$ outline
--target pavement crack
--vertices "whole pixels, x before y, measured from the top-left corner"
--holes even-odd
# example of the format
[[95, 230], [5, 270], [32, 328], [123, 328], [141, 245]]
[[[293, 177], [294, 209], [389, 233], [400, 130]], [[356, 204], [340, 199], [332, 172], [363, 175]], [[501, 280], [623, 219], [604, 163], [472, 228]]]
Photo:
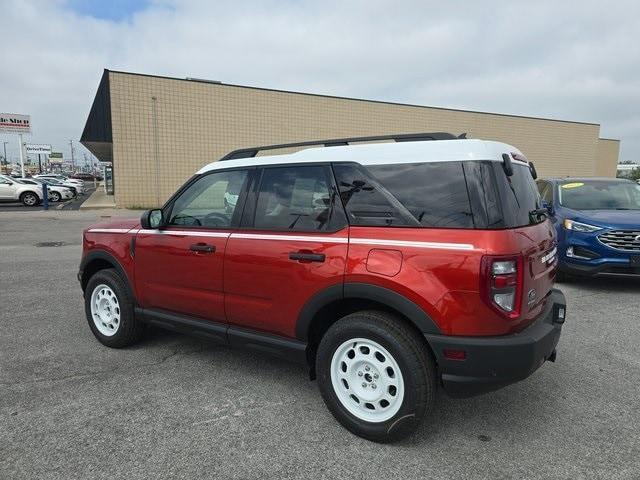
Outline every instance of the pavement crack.
[[177, 355], [188, 355], [201, 352], [205, 349], [201, 347], [193, 350], [182, 351], [177, 347], [171, 352], [162, 356], [156, 361], [137, 364], [132, 368], [122, 369], [108, 369], [85, 372], [79, 372], [62, 376], [50, 378], [39, 378], [31, 380], [23, 380], [15, 382], [0, 382], [0, 386], [11, 387], [22, 385], [36, 384], [50, 382], [56, 382], [83, 378], [103, 375], [111, 373], [130, 372], [134, 370], [161, 365]]

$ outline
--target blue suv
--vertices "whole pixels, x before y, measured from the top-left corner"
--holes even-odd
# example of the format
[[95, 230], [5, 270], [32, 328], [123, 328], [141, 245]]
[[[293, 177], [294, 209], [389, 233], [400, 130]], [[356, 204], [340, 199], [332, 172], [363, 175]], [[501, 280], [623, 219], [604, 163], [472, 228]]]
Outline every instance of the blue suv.
[[640, 186], [630, 180], [605, 178], [553, 178], [537, 180], [537, 185], [541, 196], [548, 209], [557, 233], [559, 266], [558, 275], [559, 280], [568, 275], [590, 276], [599, 275], [640, 275]]

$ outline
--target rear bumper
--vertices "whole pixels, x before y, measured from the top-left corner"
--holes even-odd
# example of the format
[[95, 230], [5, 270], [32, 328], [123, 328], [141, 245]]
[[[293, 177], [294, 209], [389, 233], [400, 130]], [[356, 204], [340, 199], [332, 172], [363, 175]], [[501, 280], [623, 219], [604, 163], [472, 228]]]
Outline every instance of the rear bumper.
[[[425, 335], [436, 357], [440, 376], [445, 391], [452, 397], [468, 397], [492, 391], [527, 378], [547, 360], [555, 361], [555, 349], [559, 340], [566, 310], [566, 300], [561, 290], [553, 289], [549, 296], [545, 310], [531, 325], [521, 332], [511, 335], [495, 337], [457, 337], [438, 335]], [[466, 351], [466, 360], [452, 360], [444, 357], [443, 351], [449, 349]]]

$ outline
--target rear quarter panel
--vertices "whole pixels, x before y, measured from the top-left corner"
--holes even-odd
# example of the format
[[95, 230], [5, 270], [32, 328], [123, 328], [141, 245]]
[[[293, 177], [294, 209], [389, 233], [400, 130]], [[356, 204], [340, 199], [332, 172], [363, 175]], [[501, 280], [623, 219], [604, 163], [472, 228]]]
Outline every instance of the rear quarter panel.
[[[526, 259], [541, 256], [554, 244], [554, 233], [548, 221], [541, 224], [515, 229], [497, 230], [351, 227], [348, 259], [345, 274], [345, 282], [360, 282], [373, 284], [390, 289], [403, 295], [423, 309], [445, 335], [483, 336], [508, 334], [524, 328], [539, 314], [543, 307], [543, 300], [529, 308], [523, 298], [523, 314], [517, 319], [508, 319], [499, 315], [486, 305], [480, 295], [480, 271], [482, 256], [487, 255], [525, 255], [525, 266], [531, 273], [531, 280], [525, 273], [524, 296], [536, 282], [544, 291], [552, 286], [556, 267], [538, 271]], [[401, 267], [396, 274], [393, 268], [384, 273], [376, 273], [367, 268], [368, 257], [373, 249], [401, 252]]]

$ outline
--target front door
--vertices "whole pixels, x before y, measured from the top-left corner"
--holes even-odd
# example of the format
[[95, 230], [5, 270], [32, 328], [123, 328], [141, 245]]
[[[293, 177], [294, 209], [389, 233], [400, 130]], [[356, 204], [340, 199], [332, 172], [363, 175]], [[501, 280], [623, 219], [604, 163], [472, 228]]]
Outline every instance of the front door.
[[135, 278], [137, 297], [142, 307], [146, 309], [166, 311], [225, 323], [223, 284], [223, 263], [228, 239], [241, 214], [238, 198], [245, 198], [241, 193], [247, 182], [248, 170], [230, 170], [206, 174], [190, 183], [163, 211], [167, 226], [158, 230], [140, 230], [136, 237], [135, 254]]
[[339, 288], [343, 282], [348, 244], [348, 229], [345, 216], [334, 183], [331, 168], [327, 165], [265, 167], [261, 173], [261, 178], [251, 189], [243, 218], [243, 229], [231, 234], [227, 244], [224, 271], [226, 313], [228, 324], [294, 338], [296, 321], [304, 304], [317, 293], [331, 286]]

